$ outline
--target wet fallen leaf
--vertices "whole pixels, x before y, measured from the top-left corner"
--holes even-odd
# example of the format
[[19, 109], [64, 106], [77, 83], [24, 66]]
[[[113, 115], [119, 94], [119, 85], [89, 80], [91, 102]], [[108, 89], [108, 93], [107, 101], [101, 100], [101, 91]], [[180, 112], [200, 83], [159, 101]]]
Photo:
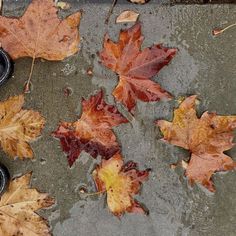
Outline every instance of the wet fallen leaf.
[[23, 16], [18, 19], [0, 16], [0, 39], [2, 46], [10, 55], [14, 59], [23, 57], [42, 58], [49, 60], [61, 60], [77, 52], [79, 40], [78, 26], [80, 22], [81, 13], [78, 12], [69, 16], [65, 20], [60, 20], [57, 15], [58, 10], [54, 5], [53, 0], [33, 0], [25, 12]]
[[200, 183], [210, 191], [214, 192], [215, 188], [212, 181], [212, 176], [215, 172], [231, 170], [236, 167], [236, 163], [228, 156], [223, 152], [228, 150], [234, 146], [233, 141], [233, 131], [236, 127], [236, 116], [219, 116], [214, 113], [205, 112], [200, 118], [197, 117], [195, 108], [196, 96], [190, 96], [183, 101], [179, 107], [179, 108], [174, 111], [174, 117], [173, 122], [162, 120], [157, 121], [157, 124], [160, 128], [164, 136], [164, 140], [174, 145], [190, 150], [191, 154], [191, 158], [188, 164], [183, 166], [186, 168], [186, 175], [192, 185], [195, 182]]
[[136, 23], [134, 26], [126, 30], [122, 30], [120, 33], [119, 40], [117, 43], [112, 42], [107, 35], [105, 36], [103, 49], [100, 53], [100, 57], [102, 64], [114, 71], [119, 75], [119, 82], [113, 93], [114, 97], [121, 102], [133, 113], [137, 99], [141, 100], [145, 102], [152, 101], [157, 101], [161, 99], [170, 99], [171, 95], [160, 87], [160, 85], [150, 80], [153, 76], [157, 74], [161, 68], [168, 64], [174, 56], [177, 50], [178, 49], [171, 49], [164, 47], [161, 45], [155, 45], [150, 48], [146, 48], [140, 52], [141, 45], [144, 38], [141, 34], [141, 27], [140, 23]]
[[88, 153], [95, 158], [100, 155], [104, 158], [109, 158], [115, 154], [116, 152], [120, 150], [120, 147], [116, 140], [116, 137], [112, 131], [112, 127], [116, 126], [122, 123], [126, 123], [128, 122], [117, 109], [117, 108], [111, 105], [106, 104], [103, 98], [103, 94], [101, 90], [97, 95], [91, 96], [89, 100], [83, 100], [82, 103], [83, 112], [80, 119], [77, 121], [72, 123], [62, 122], [59, 126], [57, 130], [52, 134], [60, 140], [63, 151], [67, 154], [68, 161], [70, 166], [73, 164], [83, 150]]
[[124, 11], [117, 17], [116, 22], [117, 23], [135, 22], [137, 21], [139, 15], [140, 14], [134, 11], [132, 11], [126, 10], [128, 11]]
[[50, 236], [49, 228], [46, 220], [44, 219], [35, 212], [41, 209], [46, 208], [54, 204], [54, 200], [47, 195], [49, 194], [40, 193], [35, 189], [29, 187], [31, 176], [31, 174], [27, 174], [23, 176], [15, 179], [10, 182], [9, 188], [7, 192], [0, 198], [0, 236], [11, 236], [15, 235], [28, 236], [34, 236], [38, 235], [43, 236]]
[[31, 57], [33, 58], [29, 81], [31, 77], [35, 58], [43, 58], [49, 60], [62, 60], [67, 57], [74, 54], [78, 51], [78, 46], [80, 39], [79, 37], [78, 26], [80, 22], [81, 13], [77, 12], [69, 16], [65, 20], [60, 20], [57, 15], [58, 10], [55, 6], [53, 0], [33, 0], [25, 12], [23, 16], [18, 19], [0, 16], [0, 41], [2, 46], [10, 55], [14, 59], [25, 57]]
[[24, 102], [24, 95], [19, 96], [11, 97], [7, 100], [0, 103], [0, 144], [2, 149], [8, 154], [12, 157], [19, 157], [20, 159], [29, 158], [33, 158], [33, 152], [29, 144], [31, 142], [35, 140], [40, 134], [43, 127], [45, 123], [45, 119], [41, 116], [39, 112], [36, 112], [32, 110], [26, 110], [22, 109]]
[[149, 169], [142, 171], [137, 170], [137, 164], [131, 161], [124, 164], [122, 158], [120, 154], [116, 154], [108, 160], [102, 160], [102, 162], [93, 172], [93, 177], [99, 192], [107, 192], [107, 203], [109, 208], [114, 215], [119, 216], [126, 212], [141, 213], [147, 213], [145, 209], [132, 197], [139, 193], [142, 182], [148, 178], [149, 173]]

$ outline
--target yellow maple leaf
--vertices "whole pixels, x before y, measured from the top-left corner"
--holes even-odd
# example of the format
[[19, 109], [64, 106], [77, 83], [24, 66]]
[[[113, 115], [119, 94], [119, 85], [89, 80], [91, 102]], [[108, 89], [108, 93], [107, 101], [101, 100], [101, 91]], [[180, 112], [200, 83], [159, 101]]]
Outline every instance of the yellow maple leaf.
[[131, 161], [123, 165], [123, 160], [120, 154], [116, 154], [108, 160], [103, 159], [101, 164], [93, 171], [93, 177], [95, 181], [98, 191], [107, 193], [107, 200], [108, 206], [114, 215], [119, 216], [126, 212], [133, 212], [146, 213], [144, 208], [132, 197], [139, 192], [142, 182], [148, 178], [149, 173], [149, 169], [142, 171], [137, 170], [137, 164]]
[[33, 158], [33, 152], [28, 142], [34, 141], [40, 134], [43, 127], [45, 123], [45, 119], [41, 116], [39, 112], [36, 112], [32, 110], [23, 110], [22, 107], [24, 103], [24, 98], [23, 94], [18, 96], [10, 97], [9, 99], [0, 103], [0, 144], [3, 150], [12, 157], [19, 157], [20, 159], [29, 158]]
[[11, 236], [15, 235], [28, 236], [50, 236], [49, 228], [46, 221], [35, 212], [40, 209], [48, 207], [54, 204], [54, 200], [44, 193], [40, 193], [35, 189], [29, 188], [29, 183], [31, 178], [31, 174], [27, 174], [23, 176], [15, 179], [10, 183], [8, 191], [1, 197], [0, 202], [0, 236]]

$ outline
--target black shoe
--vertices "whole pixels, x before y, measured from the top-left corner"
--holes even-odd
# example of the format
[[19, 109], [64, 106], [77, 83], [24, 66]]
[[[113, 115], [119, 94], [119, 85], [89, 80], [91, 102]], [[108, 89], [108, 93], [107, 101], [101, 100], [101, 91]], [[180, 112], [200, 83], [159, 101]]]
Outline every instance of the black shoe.
[[10, 175], [7, 168], [2, 164], [0, 164], [0, 196], [6, 191], [9, 183], [10, 177]]
[[1, 85], [9, 79], [13, 71], [13, 63], [9, 55], [1, 48], [0, 49], [0, 85]]

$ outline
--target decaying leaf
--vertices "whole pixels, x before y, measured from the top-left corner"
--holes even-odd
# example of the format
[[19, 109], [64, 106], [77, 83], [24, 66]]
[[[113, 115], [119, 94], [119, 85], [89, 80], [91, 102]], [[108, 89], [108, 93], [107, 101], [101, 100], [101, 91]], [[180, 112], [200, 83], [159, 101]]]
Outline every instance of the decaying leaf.
[[186, 164], [186, 175], [192, 185], [195, 182], [200, 183], [210, 191], [215, 191], [215, 189], [211, 178], [214, 173], [220, 171], [225, 171], [234, 169], [236, 167], [236, 163], [228, 156], [223, 152], [228, 150], [234, 146], [233, 141], [233, 131], [236, 127], [236, 116], [219, 116], [214, 113], [205, 112], [199, 119], [197, 116], [195, 106], [196, 96], [190, 96], [183, 101], [179, 107], [179, 108], [174, 111], [174, 115], [173, 122], [162, 120], [157, 121], [157, 124], [160, 128], [164, 136], [164, 140], [174, 145], [190, 150], [191, 154], [191, 158], [187, 166]]
[[32, 110], [26, 110], [22, 109], [24, 102], [24, 95], [19, 96], [11, 97], [7, 100], [0, 103], [0, 144], [2, 149], [8, 154], [12, 157], [19, 157], [20, 159], [29, 158], [33, 158], [33, 152], [29, 144], [31, 142], [35, 140], [40, 134], [43, 127], [45, 123], [45, 119], [41, 116], [39, 112], [36, 112]]
[[157, 74], [161, 68], [169, 63], [176, 53], [177, 49], [171, 49], [164, 47], [161, 45], [155, 45], [150, 48], [146, 48], [140, 52], [141, 45], [144, 38], [141, 34], [141, 27], [140, 23], [136, 23], [134, 26], [126, 30], [122, 30], [120, 33], [119, 40], [117, 43], [112, 42], [107, 35], [105, 36], [103, 49], [100, 53], [100, 57], [102, 64], [114, 71], [119, 75], [119, 83], [113, 92], [114, 97], [125, 105], [132, 113], [138, 99], [139, 99], [145, 102], [152, 101], [157, 101], [161, 99], [170, 99], [171, 95], [160, 87], [160, 85], [150, 80], [153, 76]]
[[0, 41], [2, 46], [10, 55], [14, 59], [23, 57], [42, 58], [49, 60], [61, 60], [77, 52], [78, 50], [79, 37], [78, 26], [80, 22], [81, 13], [79, 12], [69, 16], [65, 20], [60, 20], [57, 15], [58, 10], [54, 5], [53, 0], [33, 0], [21, 18], [12, 18], [0, 16]]
[[88, 153], [95, 158], [100, 155], [104, 158], [109, 158], [115, 154], [116, 152], [120, 150], [120, 147], [116, 140], [116, 137], [112, 131], [112, 127], [116, 126], [122, 123], [127, 123], [128, 121], [114, 106], [106, 104], [103, 98], [103, 94], [101, 90], [97, 95], [91, 96], [89, 100], [82, 100], [82, 106], [83, 112], [80, 119], [73, 123], [62, 122], [59, 126], [57, 130], [52, 134], [60, 140], [63, 151], [67, 154], [68, 161], [70, 166], [73, 164], [83, 150]]
[[49, 194], [40, 193], [35, 189], [29, 187], [31, 176], [31, 174], [27, 174], [11, 181], [9, 187], [8, 191], [0, 198], [0, 236], [11, 236], [15, 235], [28, 236], [50, 236], [49, 228], [46, 220], [45, 220], [36, 213], [35, 212], [41, 209], [46, 208], [54, 204], [54, 200], [47, 195]]
[[119, 216], [126, 212], [141, 213], [147, 213], [143, 207], [132, 197], [139, 193], [142, 182], [148, 178], [149, 173], [149, 169], [142, 171], [137, 170], [137, 164], [131, 161], [124, 164], [122, 158], [120, 154], [116, 154], [108, 160], [102, 160], [102, 162], [93, 172], [93, 178], [96, 184], [98, 191], [107, 193], [107, 203], [109, 208], [114, 215]]
[[117, 17], [116, 22], [117, 23], [135, 22], [137, 21], [139, 15], [140, 14], [134, 11], [127, 10], [125, 11], [124, 11]]

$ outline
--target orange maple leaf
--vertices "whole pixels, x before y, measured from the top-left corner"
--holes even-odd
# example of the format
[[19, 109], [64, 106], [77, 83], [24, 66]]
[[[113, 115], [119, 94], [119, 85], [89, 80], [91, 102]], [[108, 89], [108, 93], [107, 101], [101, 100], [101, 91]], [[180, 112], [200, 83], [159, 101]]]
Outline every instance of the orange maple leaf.
[[81, 13], [79, 12], [69, 16], [65, 20], [60, 20], [57, 15], [58, 10], [55, 6], [53, 0], [33, 0], [25, 12], [23, 16], [18, 19], [0, 16], [0, 41], [2, 46], [10, 55], [14, 59], [20, 58], [22, 57], [43, 58], [47, 60], [62, 60], [78, 51], [78, 44], [80, 40], [79, 33], [77, 28], [80, 22]]
[[186, 175], [192, 185], [195, 182], [200, 183], [210, 191], [214, 192], [215, 188], [211, 179], [212, 176], [215, 172], [231, 170], [236, 167], [236, 163], [228, 156], [223, 152], [230, 149], [234, 146], [233, 141], [233, 131], [236, 127], [236, 116], [219, 116], [214, 113], [205, 112], [199, 119], [196, 114], [195, 104], [196, 96], [190, 96], [183, 101], [179, 107], [179, 108], [174, 111], [174, 115], [173, 122], [169, 122], [164, 120], [160, 120], [156, 122], [160, 128], [164, 136], [164, 140], [174, 145], [190, 150], [191, 154], [191, 157], [186, 169]]
[[114, 71], [119, 75], [119, 82], [113, 93], [114, 97], [121, 102], [132, 112], [136, 104], [137, 98], [145, 102], [153, 101], [157, 101], [161, 99], [170, 99], [172, 96], [167, 92], [162, 89], [160, 85], [150, 80], [155, 75], [166, 65], [169, 63], [176, 53], [177, 49], [166, 48], [159, 44], [143, 50], [140, 50], [144, 38], [141, 34], [141, 27], [140, 23], [136, 23], [134, 26], [126, 30], [120, 31], [119, 41], [115, 43], [111, 41], [108, 35], [105, 35], [104, 44], [104, 48], [100, 53], [100, 57], [102, 64]]
[[122, 123], [127, 123], [128, 121], [114, 106], [106, 104], [104, 100], [102, 90], [97, 95], [91, 96], [89, 100], [83, 100], [82, 103], [83, 112], [80, 119], [73, 123], [62, 122], [59, 126], [57, 130], [52, 134], [60, 140], [63, 151], [67, 153], [67, 156], [70, 167], [78, 157], [83, 149], [95, 158], [99, 155], [105, 158], [109, 158], [115, 154], [116, 152], [120, 150], [120, 147], [116, 140], [116, 137], [112, 131], [112, 127], [116, 126]]
[[13, 59], [24, 57], [32, 57], [33, 59], [30, 73], [28, 81], [25, 87], [25, 92], [29, 92], [29, 85], [34, 66], [35, 58], [43, 58], [47, 60], [61, 60], [76, 53], [79, 49], [78, 46], [80, 39], [79, 37], [78, 26], [80, 22], [81, 12], [77, 12], [69, 16], [63, 20], [60, 20], [57, 15], [58, 10], [55, 6], [53, 0], [33, 0], [21, 18], [12, 18], [0, 16], [0, 42], [5, 51], [7, 51]]
[[108, 206], [112, 213], [117, 216], [121, 216], [124, 212], [143, 213], [147, 213], [145, 209], [140, 204], [140, 203], [133, 199], [133, 196], [139, 193], [142, 182], [146, 180], [148, 177], [150, 169], [142, 171], [137, 170], [137, 163], [131, 161], [124, 164], [121, 155], [117, 153], [112, 157], [108, 160], [102, 160], [102, 162], [93, 172], [93, 178], [99, 192], [107, 192], [107, 200]]

